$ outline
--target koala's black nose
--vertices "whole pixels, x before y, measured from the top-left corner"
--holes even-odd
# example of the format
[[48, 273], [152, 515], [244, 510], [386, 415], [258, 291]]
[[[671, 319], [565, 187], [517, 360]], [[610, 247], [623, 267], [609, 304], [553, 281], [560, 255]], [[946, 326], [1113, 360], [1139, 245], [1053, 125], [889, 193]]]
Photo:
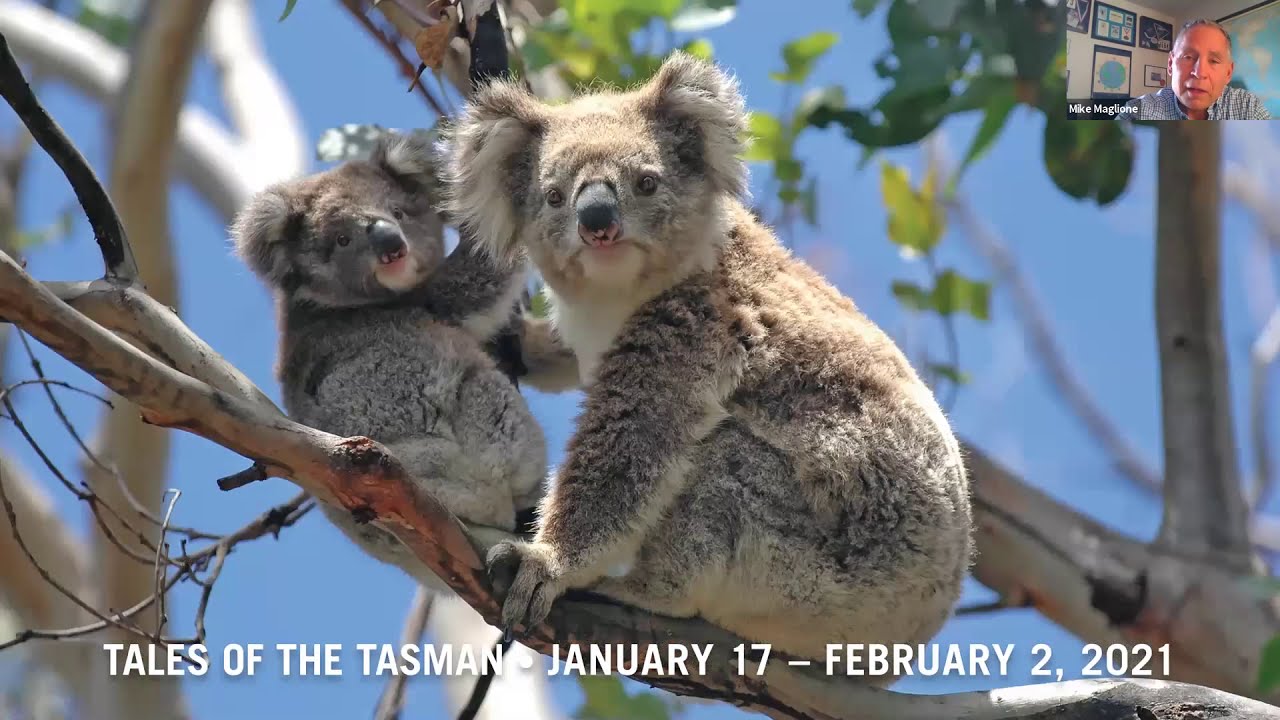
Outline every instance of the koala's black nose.
[[378, 219], [369, 223], [367, 229], [371, 250], [380, 257], [400, 257], [407, 249], [404, 238], [397, 225], [384, 219]]
[[575, 204], [579, 227], [579, 233], [586, 242], [603, 239], [610, 241], [615, 240], [620, 230], [621, 220], [617, 198], [609, 186], [602, 182], [592, 182], [581, 191]]

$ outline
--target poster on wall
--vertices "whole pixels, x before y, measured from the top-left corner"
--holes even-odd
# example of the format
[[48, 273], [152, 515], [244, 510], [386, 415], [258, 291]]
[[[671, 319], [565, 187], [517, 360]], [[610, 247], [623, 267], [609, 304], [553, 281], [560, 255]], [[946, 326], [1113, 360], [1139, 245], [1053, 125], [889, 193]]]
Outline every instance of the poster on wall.
[[1145, 87], [1150, 87], [1161, 88], [1167, 85], [1167, 69], [1165, 66], [1145, 65], [1143, 78]]
[[1138, 35], [1140, 48], [1154, 50], [1168, 53], [1172, 48], [1173, 29], [1171, 24], [1146, 16], [1141, 16], [1139, 23], [1139, 31]]
[[1137, 29], [1137, 14], [1100, 1], [1094, 0], [1094, 16], [1091, 37], [1096, 39], [1132, 47], [1136, 45]]
[[1067, 12], [1066, 25], [1067, 29], [1082, 34], [1088, 34], [1090, 11], [1093, 0], [1066, 0], [1066, 8]]
[[1132, 55], [1130, 51], [1120, 50], [1100, 45], [1095, 45], [1091, 81], [1091, 97], [1097, 99], [1129, 99], [1130, 94]]

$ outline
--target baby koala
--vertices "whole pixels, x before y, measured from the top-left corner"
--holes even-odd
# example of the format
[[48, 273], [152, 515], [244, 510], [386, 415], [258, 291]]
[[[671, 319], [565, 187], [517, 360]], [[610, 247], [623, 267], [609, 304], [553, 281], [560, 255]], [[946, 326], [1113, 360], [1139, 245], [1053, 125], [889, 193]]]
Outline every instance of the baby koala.
[[[280, 334], [276, 368], [286, 411], [298, 422], [340, 436], [367, 436], [386, 445], [416, 480], [465, 523], [516, 531], [518, 513], [532, 511], [541, 496], [547, 461], [544, 435], [517, 388], [483, 348], [512, 317], [525, 280], [520, 262], [497, 262], [470, 246], [460, 246], [446, 257], [442, 222], [432, 201], [435, 191], [434, 157], [430, 144], [407, 136], [385, 136], [366, 160], [352, 160], [320, 173], [269, 187], [255, 196], [232, 222], [232, 233], [238, 255], [275, 293]], [[373, 523], [361, 522], [347, 510], [322, 504], [323, 514], [371, 556], [397, 566], [438, 592], [450, 590], [390, 533]]]
[[488, 561], [506, 627], [539, 625], [565, 590], [581, 587], [666, 616], [699, 617], [781, 652], [822, 660], [828, 643], [925, 643], [938, 632], [958, 597], [972, 555], [970, 489], [959, 446], [934, 397], [893, 341], [818, 273], [791, 254], [745, 206], [746, 167], [741, 155], [746, 116], [736, 81], [714, 65], [677, 52], [644, 85], [625, 91], [598, 90], [557, 106], [541, 102], [516, 83], [498, 82], [483, 88], [445, 138], [447, 209], [499, 259], [527, 253], [547, 285], [555, 333], [574, 354], [585, 396], [583, 410], [540, 511], [534, 540], [496, 545]]

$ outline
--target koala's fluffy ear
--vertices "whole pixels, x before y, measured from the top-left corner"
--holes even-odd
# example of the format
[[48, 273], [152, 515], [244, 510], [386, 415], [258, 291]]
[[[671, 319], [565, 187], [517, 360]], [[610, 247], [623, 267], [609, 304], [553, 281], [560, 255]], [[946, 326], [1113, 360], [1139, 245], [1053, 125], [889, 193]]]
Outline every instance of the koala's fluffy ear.
[[741, 156], [744, 149], [743, 137], [748, 127], [744, 99], [735, 78], [714, 64], [677, 50], [670, 55], [648, 83], [640, 91], [640, 108], [676, 135], [676, 152], [681, 161], [704, 172], [716, 188], [731, 195], [743, 195], [747, 186], [746, 165]]
[[375, 165], [404, 184], [434, 194], [438, 191], [438, 160], [434, 153], [434, 149], [429, 141], [419, 135], [396, 133], [389, 133], [379, 137], [374, 143], [368, 159]]
[[510, 260], [518, 254], [518, 212], [532, 183], [537, 140], [546, 130], [549, 116], [539, 101], [514, 81], [494, 81], [479, 89], [456, 122], [443, 130], [439, 148], [443, 160], [441, 172], [444, 183], [443, 204], [446, 213], [454, 222], [470, 231], [478, 245], [499, 259]]
[[287, 244], [291, 234], [296, 232], [300, 216], [293, 204], [287, 191], [281, 186], [264, 189], [253, 197], [237, 214], [229, 227], [235, 254], [243, 260], [252, 271], [273, 287], [285, 288], [291, 276], [291, 264], [288, 258]]

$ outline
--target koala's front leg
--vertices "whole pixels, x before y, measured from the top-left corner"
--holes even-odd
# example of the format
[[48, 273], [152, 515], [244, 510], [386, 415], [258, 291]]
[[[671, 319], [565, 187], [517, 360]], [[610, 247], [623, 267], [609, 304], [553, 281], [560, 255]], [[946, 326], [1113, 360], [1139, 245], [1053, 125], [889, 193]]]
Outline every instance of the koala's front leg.
[[530, 630], [546, 618], [555, 599], [570, 587], [583, 587], [605, 575], [613, 564], [633, 554], [685, 483], [684, 462], [692, 447], [725, 416], [722, 403], [740, 377], [746, 353], [736, 328], [704, 280], [688, 282], [645, 304], [626, 324], [601, 363], [597, 378], [587, 391], [583, 413], [550, 492], [542, 505], [539, 531], [531, 543], [504, 543], [494, 547], [489, 556], [489, 572], [502, 605], [502, 624], [509, 633], [517, 623]]
[[421, 287], [415, 290], [414, 300], [431, 312], [440, 321], [462, 327], [482, 342], [489, 340], [514, 317], [526, 278], [524, 260], [522, 256], [511, 261], [497, 260], [464, 236], [462, 240]]

